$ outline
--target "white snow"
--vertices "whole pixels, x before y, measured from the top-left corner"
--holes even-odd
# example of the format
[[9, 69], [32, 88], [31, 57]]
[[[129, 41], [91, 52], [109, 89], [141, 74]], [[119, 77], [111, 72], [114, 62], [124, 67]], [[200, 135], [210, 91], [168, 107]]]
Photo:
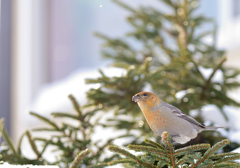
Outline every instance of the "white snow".
[[[239, 153], [240, 153], [240, 147], [236, 149], [230, 152]], [[237, 163], [240, 163], [240, 160], [236, 160]]]
[[[87, 100], [86, 97], [86, 93], [89, 89], [93, 88], [97, 88], [101, 86], [98, 84], [87, 84], [85, 83], [85, 79], [95, 79], [101, 76], [101, 74], [96, 70], [91, 70], [93, 71], [89, 71], [81, 72], [83, 71], [76, 72], [71, 75], [67, 78], [57, 82], [51, 84], [47, 86], [42, 89], [30, 108], [33, 111], [38, 112], [42, 114], [48, 114], [52, 112], [61, 111], [61, 112], [68, 111], [72, 111], [73, 109], [70, 102], [70, 105], [69, 103], [68, 95], [72, 93], [75, 97], [80, 103], [82, 105], [86, 104]], [[117, 68], [111, 67], [107, 67], [109, 68], [103, 68], [101, 69], [107, 77], [120, 76], [126, 74], [126, 70], [124, 69]]]
[[213, 37], [210, 35], [206, 36], [201, 40], [206, 44], [209, 45], [213, 45]]
[[37, 168], [60, 168], [58, 166], [46, 165], [42, 166], [34, 165], [13, 165], [6, 163], [2, 163], [4, 164], [0, 164], [0, 168], [34, 168], [32, 167]]
[[151, 85], [148, 83], [146, 83], [143, 89], [143, 91], [152, 92], [153, 92]]
[[[214, 70], [212, 69], [214, 68], [205, 68], [201, 66], [199, 66], [199, 70], [202, 74], [203, 76], [206, 80], [209, 79], [210, 76]], [[213, 76], [211, 81], [213, 82], [222, 83], [223, 81], [223, 72], [219, 69], [215, 72], [214, 76]]]
[[187, 93], [187, 91], [185, 90], [180, 90], [182, 91], [178, 91], [175, 95], [176, 98], [178, 99], [182, 99]]
[[239, 109], [234, 107], [228, 106], [224, 106], [223, 110], [225, 113], [228, 119], [228, 121], [226, 120], [218, 108], [214, 105], [208, 105], [203, 107], [202, 114], [203, 117], [206, 122], [203, 124], [208, 125], [209, 125], [210, 122], [213, 122], [215, 125], [220, 126], [227, 128], [229, 128], [229, 132], [224, 129], [218, 129], [219, 132], [223, 135], [227, 137], [231, 142], [235, 142], [240, 143], [240, 116]]

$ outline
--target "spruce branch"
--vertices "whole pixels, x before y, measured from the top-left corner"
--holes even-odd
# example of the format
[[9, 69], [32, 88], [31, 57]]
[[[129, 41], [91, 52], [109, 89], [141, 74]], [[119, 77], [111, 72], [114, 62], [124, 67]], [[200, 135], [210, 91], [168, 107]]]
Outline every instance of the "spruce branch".
[[[62, 154], [57, 157], [61, 158], [53, 163], [48, 164], [63, 164], [64, 168], [68, 167], [70, 163], [72, 163], [78, 152], [86, 149], [86, 147], [90, 147], [94, 146], [94, 150], [97, 149], [91, 156], [84, 159], [82, 159], [83, 164], [87, 166], [100, 162], [103, 158], [100, 157], [104, 151], [101, 147], [108, 146], [104, 143], [100, 145], [97, 143], [93, 143], [91, 139], [91, 135], [95, 132], [94, 128], [97, 124], [100, 117], [99, 116], [90, 121], [90, 119], [95, 113], [99, 111], [100, 108], [96, 108], [92, 111], [89, 111], [92, 108], [86, 107], [88, 111], [86, 114], [91, 113], [86, 117], [74, 117], [74, 115], [68, 115], [68, 113], [52, 113], [57, 117], [62, 117], [70, 119], [73, 119], [80, 122], [77, 126], [62, 122], [57, 125], [55, 121], [48, 118], [32, 112], [30, 114], [36, 117], [40, 120], [46, 123], [52, 127], [48, 128], [36, 128], [30, 131], [41, 131], [47, 132], [50, 134], [50, 138], [44, 138], [32, 137], [29, 131], [26, 131], [21, 137], [19, 141], [18, 146], [17, 152], [12, 144], [10, 139], [5, 131], [3, 131], [4, 138], [8, 145], [8, 148], [4, 148], [0, 153], [0, 161], [2, 160], [14, 164], [35, 164], [40, 165], [48, 163], [44, 157], [45, 152], [46, 154], [46, 149], [50, 146], [55, 148], [54, 152], [56, 151]], [[23, 155], [21, 150], [22, 140], [26, 136], [33, 152], [37, 155], [36, 159], [30, 160]], [[41, 150], [36, 142], [40, 142], [42, 146]], [[103, 167], [103, 164], [99, 164], [93, 167]], [[109, 145], [112, 142], [105, 142]], [[79, 135], [82, 134], [83, 136]], [[0, 127], [1, 130], [1, 124]]]
[[165, 165], [167, 165], [165, 162], [160, 160], [157, 165], [156, 168], [161, 168]]
[[45, 138], [42, 138], [37, 137], [33, 138], [34, 140], [35, 141], [39, 141], [45, 142], [49, 141]]
[[195, 162], [196, 159], [197, 161], [201, 159], [201, 155], [197, 154], [199, 153], [194, 153], [189, 155], [186, 155], [182, 158], [177, 161], [177, 165], [180, 166], [184, 164], [185, 163], [190, 163], [192, 166]]
[[36, 117], [41, 120], [50, 125], [57, 130], [59, 130], [59, 127], [56, 125], [58, 124], [56, 124], [48, 119], [48, 118], [42, 116], [36, 113], [32, 112], [30, 112], [30, 114]]
[[55, 112], [50, 114], [53, 115], [51, 116], [58, 118], [71, 118], [75, 120], [79, 120], [79, 117], [71, 114], [65, 113], [61, 113]]
[[113, 2], [114, 2], [126, 9], [134, 13], [136, 12], [134, 9], [125, 4], [118, 0], [113, 0]]
[[162, 137], [162, 141], [164, 144], [169, 150], [170, 157], [171, 163], [173, 168], [176, 168], [175, 157], [173, 151], [174, 153], [174, 148], [172, 142], [172, 138], [167, 132], [163, 132], [161, 136]]
[[118, 160], [114, 160], [107, 163], [108, 166], [112, 166], [118, 164], [126, 164], [124, 163], [133, 164], [137, 164], [137, 162], [131, 159], [122, 159]]
[[29, 131], [26, 131], [25, 133], [27, 137], [32, 149], [36, 155], [38, 159], [42, 156], [41, 155], [38, 150], [36, 145]]
[[32, 131], [39, 132], [43, 131], [46, 132], [56, 132], [57, 131], [58, 132], [62, 130], [51, 129], [49, 128], [35, 128], [33, 129], [32, 130]]
[[235, 152], [235, 156], [225, 156], [225, 157], [214, 162], [214, 166], [224, 163], [231, 161], [238, 160], [240, 159], [240, 154], [238, 153], [236, 154]]
[[1, 140], [3, 130], [4, 128], [4, 118], [1, 118], [0, 121], [0, 138]]
[[[150, 142], [147, 144], [152, 145], [152, 143], [154, 147], [150, 146], [136, 145], [129, 144], [128, 147], [131, 150], [144, 153], [142, 156], [136, 156], [132, 154], [125, 150], [115, 146], [110, 146], [109, 148], [110, 150], [121, 154], [126, 156], [128, 158], [121, 160], [115, 160], [108, 165], [112, 165], [122, 163], [137, 164], [140, 166], [146, 166], [144, 167], [153, 166], [159, 168], [165, 165], [176, 168], [185, 167], [193, 168], [198, 167], [203, 167], [210, 168], [214, 166], [226, 165], [233, 166], [237, 166], [232, 162], [240, 158], [240, 154], [236, 153], [228, 153], [218, 154], [214, 155], [217, 151], [221, 149], [229, 143], [228, 139], [221, 141], [217, 143], [212, 147], [208, 144], [198, 144], [181, 148], [176, 150], [173, 147], [172, 139], [170, 135], [166, 131], [162, 135], [162, 141], [166, 147], [163, 149], [158, 149], [159, 144], [150, 140], [144, 140], [144, 142]], [[145, 164], [151, 164], [149, 165], [143, 165]], [[236, 165], [240, 167], [239, 164]]]
[[176, 150], [175, 149], [174, 155], [177, 156], [185, 155], [194, 151], [205, 150], [209, 149], [210, 148], [210, 144], [196, 144], [198, 145], [193, 145], [189, 146]]
[[196, 70], [200, 77], [202, 81], [206, 81], [204, 77], [199, 68], [199, 65], [196, 61], [195, 62], [189, 54], [188, 57], [192, 63], [193, 63]]
[[145, 166], [149, 168], [153, 168], [153, 166], [147, 163], [142, 162], [140, 158], [139, 158], [127, 151], [116, 146], [111, 145], [111, 146], [108, 147], [108, 150], [118, 153], [119, 153], [129, 158], [130, 158], [139, 164]]
[[210, 157], [211, 156], [215, 153], [221, 149], [225, 146], [231, 143], [230, 142], [228, 139], [224, 139], [226, 140], [223, 140], [217, 143], [211, 148], [210, 148], [204, 153], [203, 157], [206, 158]]
[[23, 137], [25, 136], [26, 132], [22, 134], [19, 140], [18, 144], [18, 148], [17, 152], [18, 150], [18, 155], [20, 155], [21, 157], [22, 153], [21, 148]]
[[164, 146], [163, 146], [160, 144], [153, 141], [149, 139], [144, 139], [144, 142], [153, 146], [158, 147], [156, 148], [165, 150]]
[[74, 108], [78, 114], [80, 118], [81, 116], [82, 118], [82, 112], [80, 108], [80, 106], [76, 99], [73, 95], [69, 94], [71, 95], [68, 96], [72, 103], [74, 107]]
[[102, 168], [108, 166], [108, 163], [96, 163], [98, 164], [86, 166], [86, 168]]
[[225, 167], [230, 168], [239, 168], [239, 166], [240, 168], [239, 163], [236, 163], [232, 162], [230, 163], [224, 163], [216, 165], [214, 165], [214, 168], [227, 168]]
[[[40, 156], [42, 156], [49, 145], [52, 144], [52, 140], [49, 140], [45, 141], [45, 143], [41, 152], [40, 151]], [[36, 141], [35, 137], [33, 140]]]
[[220, 159], [226, 157], [224, 156], [231, 157], [235, 157], [236, 155], [236, 157], [240, 156], [240, 154], [239, 153], [225, 152], [226, 153], [221, 153], [210, 156], [210, 159], [214, 160], [215, 159]]
[[208, 149], [204, 154], [202, 158], [202, 159], [197, 161], [196, 164], [195, 164], [190, 168], [194, 168], [196, 167], [200, 164], [202, 163], [211, 156], [219, 150], [223, 148], [225, 146], [231, 142], [227, 139], [222, 141], [221, 141], [216, 144], [211, 148]]
[[18, 156], [18, 153], [17, 153], [15, 148], [10, 137], [9, 136], [4, 126], [3, 126], [2, 130], [2, 134], [5, 140], [9, 146], [12, 152], [17, 156]]
[[77, 168], [78, 163], [87, 155], [91, 152], [89, 151], [91, 150], [87, 149], [83, 151], [78, 154], [75, 158], [71, 166], [69, 167], [72, 168]]
[[222, 64], [227, 60], [225, 56], [214, 69], [213, 71], [206, 82], [204, 89], [205, 87], [205, 89], [208, 88], [211, 81], [216, 72], [220, 67], [221, 69]]
[[152, 147], [140, 145], [130, 145], [132, 144], [128, 145], [128, 148], [132, 150], [145, 152], [154, 154], [158, 155], [167, 159], [169, 159], [169, 157], [165, 157], [169, 154], [169, 151], [158, 149], [156, 149]]
[[176, 10], [176, 4], [174, 3], [170, 0], [164, 0], [162, 1], [166, 3], [164, 4], [166, 4], [171, 8], [175, 8]]

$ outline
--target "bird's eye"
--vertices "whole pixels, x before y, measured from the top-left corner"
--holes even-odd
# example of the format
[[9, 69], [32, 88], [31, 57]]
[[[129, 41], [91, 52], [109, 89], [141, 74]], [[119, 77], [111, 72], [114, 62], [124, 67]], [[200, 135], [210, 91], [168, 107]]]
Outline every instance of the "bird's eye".
[[146, 92], [145, 94], [144, 92], [143, 96], [147, 96]]

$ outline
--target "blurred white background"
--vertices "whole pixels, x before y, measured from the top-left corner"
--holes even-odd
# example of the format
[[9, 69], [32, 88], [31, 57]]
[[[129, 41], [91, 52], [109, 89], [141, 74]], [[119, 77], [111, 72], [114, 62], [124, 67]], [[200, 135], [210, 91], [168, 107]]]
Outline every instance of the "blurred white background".
[[[85, 97], [85, 92], [90, 88], [95, 86], [84, 84], [84, 78], [95, 78], [98, 74], [97, 69], [104, 67], [110, 63], [101, 59], [99, 49], [100, 51], [101, 40], [93, 36], [93, 32], [100, 32], [112, 37], [120, 37], [131, 28], [125, 19], [129, 12], [115, 4], [109, 0], [1, 0], [1, 32], [0, 36], [1, 40], [0, 57], [0, 116], [5, 118], [7, 128], [15, 142], [26, 129], [40, 124], [29, 115], [29, 111], [33, 111], [47, 115], [55, 111], [72, 111], [71, 104], [67, 97], [68, 94], [74, 94], [82, 105], [87, 101]], [[227, 50], [227, 65], [240, 68], [240, 0], [201, 0], [200, 8], [200, 12], [207, 16], [215, 19], [219, 27], [218, 37], [218, 46]], [[148, 5], [153, 5], [158, 8], [162, 8], [158, 0], [122, 0], [135, 8], [141, 4]], [[118, 69], [109, 71], [108, 68], [104, 68], [107, 74], [112, 75], [119, 75], [124, 72]], [[229, 93], [240, 102], [239, 90], [233, 94]]]

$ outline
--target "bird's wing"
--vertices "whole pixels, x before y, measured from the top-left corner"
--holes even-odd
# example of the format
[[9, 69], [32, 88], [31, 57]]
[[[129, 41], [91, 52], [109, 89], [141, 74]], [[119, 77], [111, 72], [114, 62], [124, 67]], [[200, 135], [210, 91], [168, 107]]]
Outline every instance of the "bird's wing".
[[163, 104], [168, 108], [171, 109], [172, 113], [176, 116], [181, 118], [191, 123], [200, 127], [204, 128], [206, 127], [202, 124], [201, 124], [198, 122], [193, 118], [189, 116], [184, 113], [179, 109], [167, 103]]

